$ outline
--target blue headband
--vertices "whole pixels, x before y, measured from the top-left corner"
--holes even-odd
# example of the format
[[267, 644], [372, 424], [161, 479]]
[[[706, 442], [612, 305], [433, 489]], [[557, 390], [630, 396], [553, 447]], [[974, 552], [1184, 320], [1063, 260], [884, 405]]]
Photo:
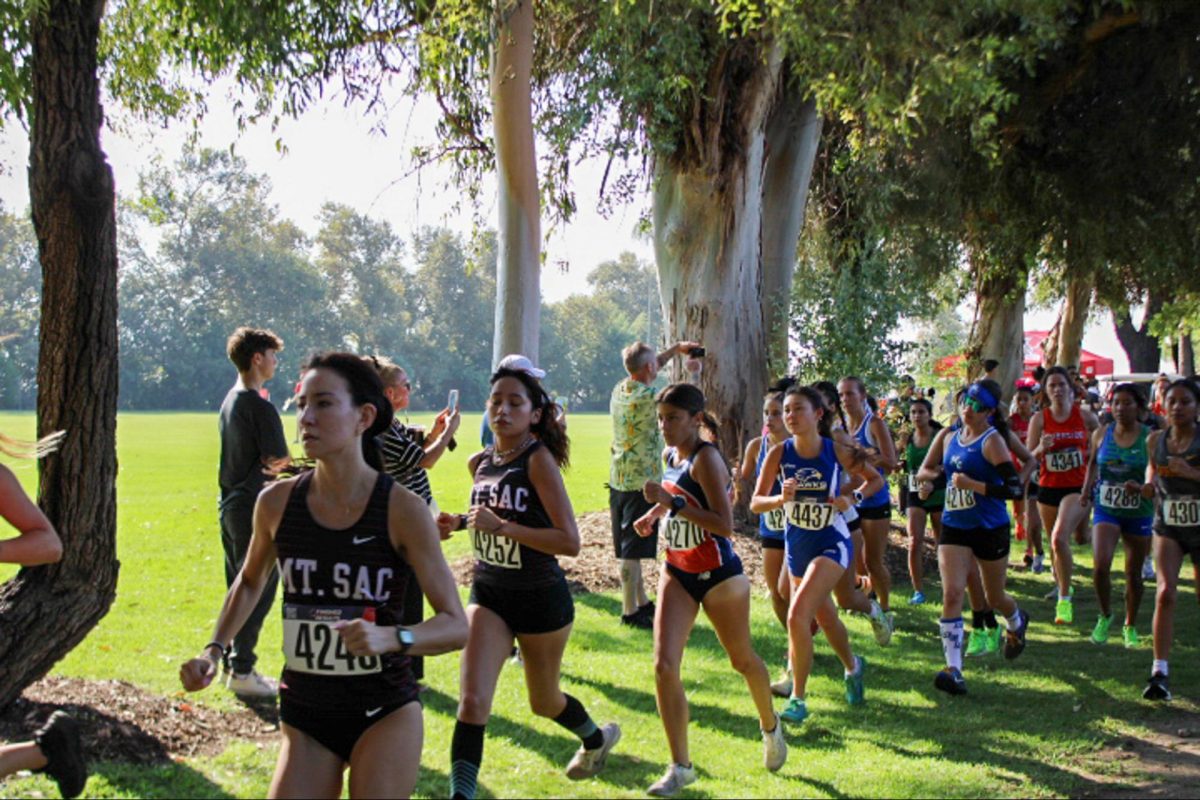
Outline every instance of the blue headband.
[[994, 409], [999, 406], [999, 402], [991, 392], [980, 383], [974, 383], [969, 388], [967, 392], [967, 396], [979, 402], [986, 408]]

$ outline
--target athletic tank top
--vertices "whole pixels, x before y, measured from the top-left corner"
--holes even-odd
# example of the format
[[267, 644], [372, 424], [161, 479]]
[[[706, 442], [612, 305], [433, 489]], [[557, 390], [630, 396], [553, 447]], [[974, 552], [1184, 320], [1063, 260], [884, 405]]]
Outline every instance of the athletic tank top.
[[1131, 480], [1143, 483], [1149, 456], [1147, 448], [1148, 428], [1141, 426], [1135, 442], [1128, 448], [1119, 446], [1115, 439], [1115, 423], [1107, 427], [1097, 454], [1099, 477], [1094, 492], [1094, 501], [1097, 507], [1110, 516], [1125, 518], [1143, 518], [1151, 516], [1155, 510], [1153, 500], [1143, 498], [1139, 492], [1132, 493], [1125, 491], [1124, 484]]
[[1008, 524], [1010, 520], [1005, 501], [968, 490], [961, 490], [953, 486], [952, 480], [955, 473], [962, 472], [969, 477], [987, 484], [1002, 485], [1004, 481], [995, 467], [986, 458], [983, 452], [984, 444], [989, 437], [998, 434], [995, 428], [990, 428], [974, 441], [966, 445], [960, 441], [966, 429], [955, 432], [946, 438], [943, 461], [947, 483], [943, 524], [960, 529], [995, 528]]
[[[774, 509], [759, 515], [759, 527], [760, 535], [764, 538], [779, 539], [783, 537], [785, 524], [783, 508]], [[756, 482], [761, 473], [766, 457], [771, 446], [767, 434], [764, 434], [761, 440], [755, 474]], [[771, 485], [770, 494], [775, 495], [781, 493], [781, 485], [777, 475]]]
[[[909, 437], [904, 453], [906, 472], [905, 478], [907, 490], [915, 494], [919, 491], [919, 484], [916, 478], [917, 474], [927, 455], [938, 432], [934, 429], [927, 444], [919, 447], [915, 442], [915, 434]], [[937, 505], [944, 503], [944, 496], [946, 485], [946, 479], [943, 475], [933, 481], [933, 491], [925, 502]]]
[[1008, 426], [1017, 436], [1022, 444], [1029, 445], [1027, 438], [1031, 419], [1026, 419], [1019, 414], [1013, 413], [1008, 419]]
[[391, 543], [388, 528], [388, 503], [394, 479], [380, 472], [366, 507], [358, 521], [346, 529], [328, 529], [316, 522], [308, 508], [307, 497], [314, 472], [307, 472], [296, 479], [274, 538], [283, 593], [283, 637], [285, 664], [280, 690], [292, 703], [344, 713], [346, 709], [372, 708], [396, 702], [414, 685], [409, 658], [395, 653], [366, 657], [352, 657], [335, 628], [336, 623], [375, 615], [375, 623], [384, 626], [400, 625], [403, 614], [403, 597], [413, 571]]
[[831, 439], [821, 438], [821, 448], [815, 458], [805, 458], [797, 451], [793, 438], [784, 441], [781, 463], [782, 476], [797, 480], [796, 500], [784, 504], [785, 519], [788, 537], [817, 535], [834, 531], [848, 537], [849, 532], [844, 520], [830, 500], [840, 491], [842, 469], [836, 455], [835, 444]]
[[[683, 571], [696, 574], [713, 570], [736, 559], [731, 543], [727, 537], [717, 536], [679, 515], [663, 517], [661, 530], [665, 531], [666, 562]], [[695, 459], [704, 448], [713, 446], [710, 442], [701, 441], [691, 458], [676, 463], [677, 450], [671, 447], [665, 454], [663, 486], [669, 493], [683, 497], [689, 506], [708, 510], [710, 506], [702, 486], [689, 474]]]
[[[497, 466], [493, 461], [494, 445], [485, 449], [476, 468], [470, 504], [485, 506], [500, 518], [529, 528], [554, 528], [553, 524], [529, 477], [528, 468], [530, 456], [544, 445], [537, 440], [511, 461]], [[564, 575], [555, 556], [525, 545], [502, 535], [476, 530], [470, 530], [471, 542], [476, 560], [474, 578], [479, 582], [517, 589], [541, 588], [556, 583]]]
[[1039, 461], [1039, 483], [1041, 487], [1063, 489], [1081, 487], [1085, 481], [1088, 446], [1088, 434], [1079, 406], [1072, 406], [1068, 417], [1062, 424], [1056, 421], [1050, 408], [1042, 409], [1043, 434], [1053, 437], [1054, 443], [1048, 451], [1043, 453]]
[[1200, 430], [1197, 431], [1188, 447], [1183, 453], [1171, 454], [1168, 449], [1169, 428], [1159, 439], [1153, 454], [1155, 466], [1155, 487], [1159, 502], [1155, 523], [1155, 528], [1189, 528], [1200, 527], [1200, 482], [1174, 475], [1168, 466], [1169, 458], [1173, 455], [1184, 458], [1191, 468], [1200, 468]]
[[[875, 416], [874, 412], [868, 411], [859, 427], [853, 434], [855, 439], [863, 446], [880, 450], [870, 431], [870, 423]], [[890, 494], [886, 479], [883, 488], [873, 495], [864, 499], [858, 506], [860, 509], [875, 508], [886, 505], [890, 502]]]

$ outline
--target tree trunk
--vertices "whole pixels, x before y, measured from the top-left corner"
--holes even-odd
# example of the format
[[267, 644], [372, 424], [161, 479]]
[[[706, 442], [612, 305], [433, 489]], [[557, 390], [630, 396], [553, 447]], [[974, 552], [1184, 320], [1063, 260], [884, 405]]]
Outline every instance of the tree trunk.
[[1191, 335], [1184, 333], [1179, 336], [1178, 345], [1177, 372], [1183, 376], [1190, 376], [1195, 373], [1194, 352]]
[[788, 346], [788, 322], [797, 247], [803, 223], [811, 178], [822, 128], [822, 120], [813, 100], [803, 100], [799, 92], [793, 89], [781, 91], [781, 99], [767, 122], [766, 143], [767, 152], [763, 180], [762, 225], [762, 293], [767, 341], [767, 374], [773, 378], [789, 372]]
[[39, 436], [60, 429], [67, 431], [61, 449], [40, 464], [39, 503], [63, 539], [63, 560], [57, 565], [24, 569], [0, 589], [0, 705], [4, 707], [77, 645], [106, 613], [114, 599], [118, 568], [115, 547], [116, 520], [117, 274], [114, 182], [98, 137], [103, 118], [97, 73], [97, 45], [103, 0], [51, 0], [31, 18], [33, 105], [31, 117], [30, 194], [43, 278], [37, 408]]
[[1004, 269], [988, 270], [980, 257], [972, 255], [972, 269], [980, 278], [976, 287], [977, 304], [976, 315], [968, 341], [968, 375], [973, 380], [981, 376], [983, 359], [993, 358], [1001, 362], [996, 372], [1006, 403], [1015, 391], [1015, 382], [1024, 372], [1024, 338], [1023, 319], [1025, 307], [1025, 275], [1018, 270]]
[[1162, 307], [1162, 299], [1152, 291], [1147, 296], [1146, 309], [1140, 327], [1134, 327], [1129, 308], [1112, 311], [1115, 332], [1119, 342], [1127, 355], [1132, 373], [1158, 373], [1161, 361], [1161, 345], [1158, 338], [1149, 332], [1149, 322], [1158, 314]]
[[531, 102], [531, 74], [533, 54], [533, 3], [529, 0], [496, 0], [498, 34], [492, 55], [491, 80], [499, 207], [497, 285], [493, 365], [506, 354], [523, 353], [536, 364], [538, 359], [540, 318], [540, 204]]
[[1080, 274], [1070, 280], [1068, 284], [1061, 319], [1058, 343], [1057, 363], [1065, 365], [1079, 365], [1082, 351], [1082, 341], [1089, 310], [1094, 282], [1090, 274]]
[[[775, 53], [766, 58], [756, 58], [753, 72], [742, 81], [728, 101], [736, 104], [736, 121], [704, 129], [690, 159], [655, 157], [652, 195], [655, 252], [668, 342], [686, 339], [701, 341], [707, 349], [701, 380], [709, 411], [721, 421], [720, 448], [730, 458], [742, 453], [748, 439], [757, 433], [762, 394], [768, 382], [766, 368], [767, 338], [762, 290], [761, 252], [764, 150], [766, 118], [776, 94], [780, 60]], [[728, 140], [735, 130], [739, 139]]]

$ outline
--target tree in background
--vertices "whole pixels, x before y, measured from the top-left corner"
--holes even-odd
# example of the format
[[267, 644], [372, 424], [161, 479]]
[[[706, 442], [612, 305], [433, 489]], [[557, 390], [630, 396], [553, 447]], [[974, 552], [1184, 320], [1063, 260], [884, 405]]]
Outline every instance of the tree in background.
[[9, 213], [0, 203], [0, 408], [30, 409], [34, 407], [37, 393], [34, 378], [36, 373], [39, 312], [42, 280], [36, 240], [31, 224], [26, 217]]

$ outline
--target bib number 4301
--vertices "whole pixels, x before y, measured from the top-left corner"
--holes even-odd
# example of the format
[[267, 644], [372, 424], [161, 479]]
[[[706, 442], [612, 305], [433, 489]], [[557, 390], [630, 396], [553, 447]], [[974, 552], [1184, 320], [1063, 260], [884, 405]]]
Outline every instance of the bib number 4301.
[[1189, 527], [1200, 526], [1200, 498], [1176, 498], [1164, 500], [1162, 505], [1164, 521], [1170, 526]]

